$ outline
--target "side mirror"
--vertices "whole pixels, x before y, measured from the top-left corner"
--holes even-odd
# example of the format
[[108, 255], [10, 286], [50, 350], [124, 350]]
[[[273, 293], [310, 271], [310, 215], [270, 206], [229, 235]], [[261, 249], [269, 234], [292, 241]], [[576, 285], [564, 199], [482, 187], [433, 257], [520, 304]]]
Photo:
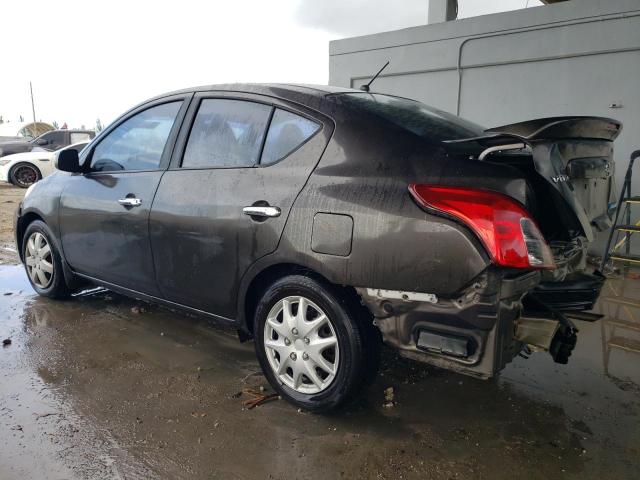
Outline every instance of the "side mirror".
[[55, 167], [59, 170], [74, 173], [78, 173], [82, 171], [79, 161], [78, 151], [74, 149], [66, 149], [59, 152], [55, 161]]
[[41, 146], [46, 145], [50, 142], [49, 141], [45, 139], [41, 138], [39, 138], [36, 140], [36, 144]]

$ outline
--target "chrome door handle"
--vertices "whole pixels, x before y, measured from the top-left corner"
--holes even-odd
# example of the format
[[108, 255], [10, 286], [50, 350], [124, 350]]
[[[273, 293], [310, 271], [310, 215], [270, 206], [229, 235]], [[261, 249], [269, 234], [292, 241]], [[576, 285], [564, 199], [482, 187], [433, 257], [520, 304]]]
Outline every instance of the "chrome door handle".
[[142, 200], [138, 198], [134, 198], [126, 197], [127, 198], [122, 198], [118, 200], [118, 204], [128, 207], [132, 207], [139, 206], [142, 204]]
[[249, 206], [243, 208], [243, 213], [250, 216], [270, 218], [276, 217], [280, 216], [281, 212], [280, 207], [266, 206]]

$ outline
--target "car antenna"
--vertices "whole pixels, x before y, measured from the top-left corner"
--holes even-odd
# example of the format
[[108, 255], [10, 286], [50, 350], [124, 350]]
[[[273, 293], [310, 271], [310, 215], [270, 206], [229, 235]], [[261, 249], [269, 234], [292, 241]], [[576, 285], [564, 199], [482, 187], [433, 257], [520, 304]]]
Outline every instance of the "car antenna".
[[374, 81], [375, 81], [385, 68], [389, 65], [390, 61], [387, 61], [387, 62], [376, 74], [368, 83], [361, 86], [360, 89], [361, 90], [365, 92], [369, 92], [370, 91], [370, 87]]

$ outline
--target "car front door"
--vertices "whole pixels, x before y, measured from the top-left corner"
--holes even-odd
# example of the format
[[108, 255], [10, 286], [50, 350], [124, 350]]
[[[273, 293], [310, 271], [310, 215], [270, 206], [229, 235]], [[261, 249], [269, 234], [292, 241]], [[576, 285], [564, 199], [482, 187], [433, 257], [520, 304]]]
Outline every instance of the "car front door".
[[290, 209], [296, 197], [319, 160], [332, 132], [331, 122], [303, 109], [248, 94], [241, 97], [229, 94], [215, 98], [197, 95], [191, 105], [190, 111], [180, 133], [171, 166], [160, 182], [150, 217], [150, 234], [159, 288], [166, 299], [229, 319], [235, 318], [238, 286], [242, 276], [253, 262], [276, 249]]
[[113, 284], [153, 296], [158, 295], [148, 233], [149, 213], [157, 187], [169, 161], [182, 118], [187, 108], [188, 96], [173, 97], [139, 108], [108, 129], [83, 157], [87, 173], [71, 176], [62, 194], [60, 204], [60, 219], [61, 241], [66, 260], [74, 271]]

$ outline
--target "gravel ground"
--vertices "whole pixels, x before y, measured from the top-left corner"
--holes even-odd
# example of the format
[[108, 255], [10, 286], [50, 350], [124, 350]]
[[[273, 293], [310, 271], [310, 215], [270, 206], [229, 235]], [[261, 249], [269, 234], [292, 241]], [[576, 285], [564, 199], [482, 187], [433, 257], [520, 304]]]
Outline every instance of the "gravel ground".
[[15, 250], [15, 242], [13, 236], [13, 219], [14, 213], [18, 206], [24, 195], [25, 189], [17, 188], [9, 184], [0, 182], [0, 264], [13, 264], [18, 263], [18, 256]]

